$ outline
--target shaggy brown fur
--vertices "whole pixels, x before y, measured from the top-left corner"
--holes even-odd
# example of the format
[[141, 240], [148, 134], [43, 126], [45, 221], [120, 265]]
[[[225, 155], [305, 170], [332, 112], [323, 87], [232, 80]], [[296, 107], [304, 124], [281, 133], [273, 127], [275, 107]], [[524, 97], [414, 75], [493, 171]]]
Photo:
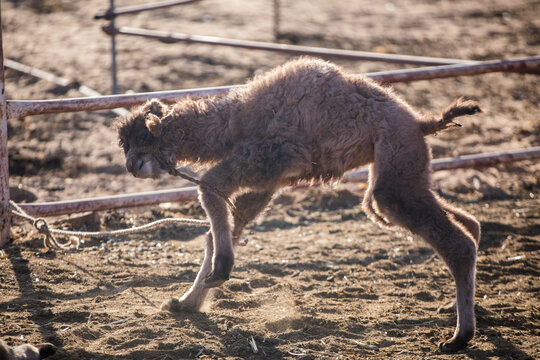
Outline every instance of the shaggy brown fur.
[[56, 350], [55, 346], [49, 343], [41, 344], [35, 346], [27, 344], [11, 347], [6, 343], [2, 340], [0, 340], [0, 360], [40, 360], [55, 354]]
[[[304, 180], [325, 182], [339, 180], [346, 171], [371, 162], [369, 185], [363, 206], [370, 218], [382, 225], [397, 224], [420, 236], [433, 247], [449, 267], [457, 286], [457, 326], [453, 338], [440, 346], [443, 351], [455, 351], [464, 347], [474, 334], [475, 322], [473, 309], [476, 251], [480, 235], [480, 225], [473, 216], [455, 208], [438, 198], [430, 189], [430, 152], [423, 136], [451, 127], [455, 117], [481, 111], [475, 102], [458, 99], [445, 109], [440, 117], [426, 116], [422, 117], [389, 89], [381, 87], [363, 76], [347, 74], [334, 65], [319, 60], [301, 59], [288, 63], [254, 79], [244, 87], [230, 91], [227, 95], [200, 99], [183, 99], [169, 108], [154, 99], [117, 122], [116, 128], [127, 159], [126, 168], [137, 177], [157, 177], [164, 169], [180, 162], [213, 164], [201, 180], [210, 187], [200, 187], [200, 199], [211, 223], [211, 230], [207, 235], [204, 261], [192, 287], [179, 299], [170, 299], [162, 308], [174, 312], [199, 310], [210, 288], [219, 285], [228, 279], [234, 263], [234, 246], [238, 245], [243, 228], [263, 210], [277, 189]], [[245, 221], [235, 216], [232, 230], [226, 201], [210, 189], [216, 188], [232, 199]]]

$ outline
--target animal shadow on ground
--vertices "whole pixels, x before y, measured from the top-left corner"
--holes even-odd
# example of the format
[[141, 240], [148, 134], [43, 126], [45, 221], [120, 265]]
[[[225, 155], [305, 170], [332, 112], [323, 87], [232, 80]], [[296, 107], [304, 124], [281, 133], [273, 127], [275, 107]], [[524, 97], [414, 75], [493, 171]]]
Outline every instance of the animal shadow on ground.
[[[10, 303], [14, 307], [31, 308], [31, 315], [29, 320], [37, 324], [41, 323], [45, 320], [53, 319], [53, 315], [49, 309], [49, 304], [41, 299], [45, 296], [37, 296], [40, 291], [35, 288], [33, 280], [31, 276], [31, 271], [28, 266], [28, 261], [23, 258], [19, 247], [12, 246], [5, 252], [8, 253], [16, 280], [19, 285], [21, 296], [15, 299], [10, 299], [8, 303], [0, 303], [0, 308], [9, 308]], [[41, 336], [44, 341], [49, 342], [56, 346], [61, 346], [63, 341], [61, 336], [49, 328], [38, 326]]]

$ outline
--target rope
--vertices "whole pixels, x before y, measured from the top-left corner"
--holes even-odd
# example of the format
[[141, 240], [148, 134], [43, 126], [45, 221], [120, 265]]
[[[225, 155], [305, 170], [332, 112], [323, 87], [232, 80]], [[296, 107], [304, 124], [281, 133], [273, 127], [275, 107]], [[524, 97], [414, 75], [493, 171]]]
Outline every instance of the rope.
[[[100, 238], [114, 236], [126, 235], [149, 230], [162, 225], [172, 223], [184, 223], [196, 225], [210, 225], [209, 221], [184, 218], [168, 218], [162, 219], [143, 225], [130, 228], [111, 231], [93, 232], [70, 231], [51, 228], [45, 219], [41, 217], [33, 217], [28, 214], [18, 205], [14, 202], [9, 200], [10, 208], [7, 210], [12, 214], [25, 219], [29, 221], [39, 233], [45, 235], [44, 242], [44, 247], [48, 249], [67, 249], [80, 246], [77, 237], [96, 237]], [[222, 198], [228, 205], [233, 215], [242, 223], [247, 224], [245, 217], [241, 214], [237, 208], [231, 201], [227, 195], [212, 185], [185, 174], [161, 159], [159, 159], [163, 166], [168, 169], [170, 175], [181, 177], [202, 187], [211, 190]], [[72, 236], [68, 242], [61, 243], [55, 238], [54, 234], [65, 236]]]
[[198, 179], [192, 177], [180, 171], [166, 161], [160, 158], [162, 157], [157, 157], [158, 160], [163, 167], [166, 168], [169, 174], [174, 176], [178, 176], [184, 178], [184, 179], [194, 183], [203, 188], [206, 188], [212, 191], [221, 197], [226, 203], [230, 209], [233, 215], [242, 223], [246, 225], [248, 222], [241, 212], [237, 208], [231, 201], [227, 195], [213, 185]]
[[99, 238], [115, 236], [126, 235], [149, 230], [165, 224], [176, 223], [183, 223], [195, 225], [210, 225], [208, 221], [204, 220], [181, 218], [168, 218], [162, 219], [143, 225], [130, 228], [110, 231], [93, 232], [71, 231], [51, 228], [45, 219], [40, 217], [33, 217], [28, 214], [17, 204], [10, 200], [10, 209], [7, 210], [12, 214], [28, 220], [38, 232], [45, 235], [44, 242], [45, 249], [67, 249], [71, 247], [78, 247], [79, 243], [77, 239], [72, 238], [68, 242], [62, 243], [58, 242], [54, 236], [54, 234], [66, 236], [87, 237], [97, 237]]

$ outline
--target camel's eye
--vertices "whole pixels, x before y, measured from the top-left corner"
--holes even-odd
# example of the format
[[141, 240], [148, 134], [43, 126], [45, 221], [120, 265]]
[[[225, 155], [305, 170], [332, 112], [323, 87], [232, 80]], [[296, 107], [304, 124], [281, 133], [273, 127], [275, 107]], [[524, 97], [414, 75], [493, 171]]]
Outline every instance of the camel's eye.
[[144, 142], [147, 138], [149, 133], [148, 129], [145, 128], [143, 132], [140, 134], [139, 138], [140, 142]]
[[124, 150], [125, 154], [127, 154], [129, 150], [129, 148], [130, 148], [128, 143], [124, 143], [122, 146]]

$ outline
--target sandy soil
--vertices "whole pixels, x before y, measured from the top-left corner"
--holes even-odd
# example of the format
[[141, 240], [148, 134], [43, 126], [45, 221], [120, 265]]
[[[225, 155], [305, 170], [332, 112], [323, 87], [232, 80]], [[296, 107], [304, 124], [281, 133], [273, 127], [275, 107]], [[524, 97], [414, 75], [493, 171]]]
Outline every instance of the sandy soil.
[[[454, 285], [444, 265], [423, 242], [403, 232], [380, 229], [366, 219], [359, 205], [365, 184], [283, 191], [264, 214], [248, 230], [249, 245], [239, 249], [233, 279], [214, 292], [204, 312], [174, 317], [158, 310], [163, 300], [180, 295], [195, 277], [202, 254], [204, 227], [168, 226], [154, 232], [115, 239], [88, 239], [75, 251], [43, 252], [40, 236], [20, 222], [14, 228], [14, 242], [0, 251], [0, 337], [11, 344], [49, 341], [60, 347], [55, 359], [112, 359], [253, 358], [324, 359], [354, 358], [439, 359], [540, 359], [540, 266], [540, 163], [530, 161], [484, 169], [447, 171], [434, 174], [434, 188], [444, 197], [477, 216], [484, 228], [479, 252], [476, 306], [478, 330], [469, 348], [454, 356], [438, 353], [437, 344], [451, 336], [455, 322], [455, 314], [437, 314], [437, 308], [453, 299]], [[537, 55], [540, 51], [540, 2], [520, 0], [442, 1], [339, 2], [283, 0], [279, 42], [405, 54], [481, 60]], [[134, 180], [123, 168], [123, 156], [109, 127], [115, 116], [111, 111], [35, 116], [9, 120], [10, 183], [14, 200], [21, 202], [67, 199], [184, 186], [185, 182], [169, 178], [153, 181]], [[429, 139], [435, 158], [540, 145], [540, 95], [536, 75], [491, 74], [394, 85], [395, 91], [421, 111], [438, 111], [461, 94], [480, 100], [487, 112], [464, 121], [464, 127]], [[21, 0], [2, 2], [4, 56], [82, 83], [104, 94], [110, 93], [109, 40], [91, 16], [108, 5], [108, 1]], [[196, 45], [169, 45], [150, 40], [118, 37], [119, 91], [151, 91], [243, 83], [255, 74], [287, 61], [290, 57], [271, 53]], [[271, 0], [204, 1], [197, 4], [118, 18], [119, 25], [273, 42]], [[77, 220], [53, 219], [57, 226], [82, 230], [117, 229], [168, 216], [205, 217], [197, 202], [123, 211], [109, 211]], [[7, 69], [6, 93], [9, 99], [37, 99], [81, 96], [73, 87], [61, 87]], [[367, 72], [401, 67], [392, 64], [338, 61], [348, 71]], [[144, 2], [136, 0], [121, 0], [118, 6]], [[247, 342], [253, 338], [258, 354]]]

